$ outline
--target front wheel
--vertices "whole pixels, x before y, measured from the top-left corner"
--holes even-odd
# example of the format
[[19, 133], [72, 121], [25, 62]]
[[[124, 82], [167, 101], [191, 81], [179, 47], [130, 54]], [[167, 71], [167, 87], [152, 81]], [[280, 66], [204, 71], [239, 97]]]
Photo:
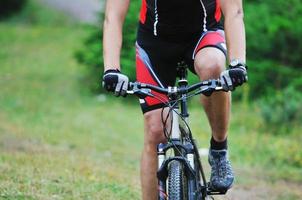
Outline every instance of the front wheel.
[[187, 187], [186, 178], [185, 178], [183, 166], [181, 162], [176, 160], [172, 160], [169, 166], [168, 185], [168, 199], [171, 200], [183, 200], [187, 199]]

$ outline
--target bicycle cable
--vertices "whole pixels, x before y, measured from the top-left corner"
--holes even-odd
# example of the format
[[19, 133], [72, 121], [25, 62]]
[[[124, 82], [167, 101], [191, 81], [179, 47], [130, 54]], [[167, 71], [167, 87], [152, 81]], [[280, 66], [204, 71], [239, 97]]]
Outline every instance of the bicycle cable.
[[[170, 143], [174, 146], [174, 148], [179, 154], [182, 158], [186, 158], [185, 157], [181, 151], [170, 138], [169, 135], [171, 135], [171, 131], [172, 129], [170, 126], [170, 132], [168, 136], [167, 134], [167, 128], [166, 130], [167, 121], [169, 117], [171, 112], [175, 112], [180, 118], [183, 122], [186, 127], [187, 127], [188, 131], [188, 132], [185, 136], [186, 139], [192, 144], [197, 157], [197, 162], [199, 169], [203, 170], [202, 169], [202, 166], [200, 162], [200, 157], [197, 146], [192, 137], [192, 132], [188, 124], [183, 116], [178, 112], [174, 109], [174, 106], [184, 97], [177, 98], [179, 99], [174, 100], [172, 105], [162, 101], [160, 102], [164, 103], [168, 108], [169, 106], [169, 111], [167, 115], [165, 120], [163, 120], [163, 113], [165, 109], [165, 106], [162, 110], [161, 115], [164, 131], [165, 136]], [[188, 99], [197, 95], [196, 93], [186, 96], [185, 98]], [[206, 181], [204, 174], [201, 174], [204, 184]], [[197, 180], [198, 178], [197, 174], [193, 173], [192, 173]], [[172, 127], [173, 120], [173, 116], [170, 123]], [[155, 98], [157, 97], [155, 96], [154, 96]]]
[[[163, 129], [164, 135], [168, 142], [172, 144], [174, 148], [182, 158], [186, 158], [181, 151], [170, 137], [172, 130], [173, 118], [173, 114], [170, 118], [171, 112], [175, 112], [180, 118], [184, 123], [188, 130], [188, 132], [186, 136], [185, 137], [193, 146], [195, 152], [196, 152], [198, 162], [198, 166], [201, 170], [202, 168], [202, 167], [200, 163], [200, 158], [198, 150], [196, 145], [194, 141], [193, 142], [192, 134], [191, 130], [188, 124], [182, 115], [174, 109], [175, 105], [184, 98], [182, 97], [181, 97], [175, 100], [169, 101], [168, 103], [162, 98], [156, 95], [151, 96], [158, 100], [165, 105], [162, 109], [161, 114], [161, 118], [163, 126]], [[188, 99], [193, 97], [197, 95], [196, 92], [185, 97], [185, 99]], [[167, 106], [169, 108], [168, 115], [167, 113], [165, 120], [164, 117], [164, 111]], [[170, 130], [167, 130], [167, 127], [168, 119], [171, 118], [170, 125]], [[196, 173], [192, 173], [196, 179], [198, 178]], [[205, 178], [203, 174], [202, 173], [202, 178], [205, 183]]]
[[[163, 129], [164, 135], [168, 142], [170, 142], [174, 147], [174, 148], [181, 157], [185, 158], [185, 157], [179, 148], [178, 148], [170, 137], [172, 130], [173, 118], [173, 114], [172, 117], [170, 117], [171, 113], [172, 112], [176, 112], [180, 117], [180, 114], [174, 110], [175, 105], [181, 100], [181, 98], [168, 102], [168, 103], [163, 100], [162, 98], [155, 95], [153, 95], [153, 98], [155, 98], [165, 105], [166, 106], [162, 108], [161, 114], [161, 118], [163, 126]], [[167, 106], [169, 109], [168, 113], [164, 120], [164, 111]], [[171, 120], [170, 123], [170, 127], [168, 131], [167, 126], [167, 125], [169, 117]], [[188, 126], [187, 123], [186, 126]], [[172, 101], [172, 105], [171, 103]]]
[[[155, 95], [154, 94], [154, 98], [155, 98], [162, 102], [166, 107], [163, 107], [161, 113], [161, 117], [163, 126], [163, 130], [165, 137], [169, 143], [170, 142], [173, 146], [174, 148], [181, 157], [185, 158], [185, 157], [182, 152], [175, 144], [173, 140], [171, 140], [170, 135], [171, 135], [173, 120], [173, 115], [172, 115], [170, 123], [170, 128], [171, 129], [167, 130], [167, 124], [169, 117], [170, 119], [171, 112], [175, 112], [180, 118], [184, 123], [188, 130], [188, 134], [187, 132], [183, 132], [186, 134], [184, 136], [186, 140], [193, 144], [193, 147], [195, 151], [198, 151], [195, 144], [193, 143], [192, 134], [191, 130], [188, 124], [182, 115], [174, 109], [175, 105], [184, 97], [181, 97], [168, 103], [164, 102], [162, 99]], [[164, 120], [164, 112], [165, 108], [169, 106], [169, 110]], [[190, 98], [196, 95], [197, 94], [192, 94], [188, 96], [187, 95], [186, 99]], [[198, 158], [199, 160], [199, 156], [198, 154]], [[170, 103], [173, 102], [173, 104]]]

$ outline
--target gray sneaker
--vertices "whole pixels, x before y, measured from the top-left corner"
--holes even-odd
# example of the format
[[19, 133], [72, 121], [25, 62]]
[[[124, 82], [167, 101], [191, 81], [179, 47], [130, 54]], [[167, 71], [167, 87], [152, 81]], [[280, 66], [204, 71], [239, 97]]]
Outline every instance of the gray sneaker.
[[227, 150], [214, 150], [210, 149], [209, 152], [208, 160], [211, 167], [211, 171], [210, 186], [211, 189], [217, 191], [227, 191], [232, 186], [234, 179], [234, 177], [231, 165], [229, 160], [228, 159], [228, 154]]

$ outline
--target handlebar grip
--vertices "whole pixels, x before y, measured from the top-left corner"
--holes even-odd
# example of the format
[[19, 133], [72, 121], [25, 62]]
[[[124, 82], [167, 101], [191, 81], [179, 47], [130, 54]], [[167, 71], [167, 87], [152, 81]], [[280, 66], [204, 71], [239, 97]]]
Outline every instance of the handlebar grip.
[[167, 89], [157, 86], [144, 83], [136, 82], [130, 82], [129, 85], [128, 89], [132, 90], [139, 89], [152, 89], [150, 90], [155, 91], [162, 94], [168, 94], [168, 89]]

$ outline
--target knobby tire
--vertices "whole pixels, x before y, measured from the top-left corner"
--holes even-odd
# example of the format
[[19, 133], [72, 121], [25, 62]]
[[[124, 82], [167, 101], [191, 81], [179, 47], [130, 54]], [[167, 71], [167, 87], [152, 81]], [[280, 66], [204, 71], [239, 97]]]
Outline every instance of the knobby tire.
[[171, 200], [183, 200], [187, 199], [187, 184], [186, 179], [184, 175], [184, 171], [182, 163], [179, 161], [175, 160], [170, 163], [169, 167], [168, 186], [168, 199]]

